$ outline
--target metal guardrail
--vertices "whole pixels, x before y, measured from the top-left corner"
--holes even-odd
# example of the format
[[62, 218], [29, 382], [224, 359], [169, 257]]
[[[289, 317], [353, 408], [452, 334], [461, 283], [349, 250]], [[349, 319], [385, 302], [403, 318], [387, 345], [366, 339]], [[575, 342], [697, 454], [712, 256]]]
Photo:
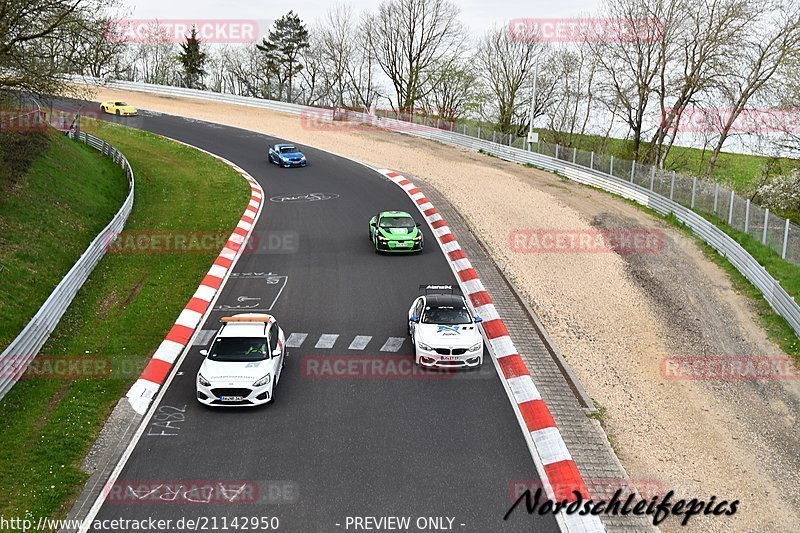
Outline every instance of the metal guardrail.
[[[512, 162], [532, 165], [561, 174], [569, 179], [607, 191], [652, 209], [662, 215], [672, 215], [722, 255], [759, 290], [772, 308], [789, 323], [796, 335], [800, 338], [800, 306], [762, 266], [740, 245], [718, 227], [690, 209], [664, 196], [646, 188], [598, 170], [592, 169], [554, 157], [504, 145], [455, 132], [362, 113], [346, 112], [347, 119], [372, 125], [394, 131], [487, 153]], [[104, 82], [77, 77], [75, 81], [88, 81], [116, 88], [244, 105], [303, 115], [319, 122], [333, 122], [333, 110], [262, 99], [191, 89], [123, 81]]]
[[85, 132], [71, 133], [70, 137], [91, 146], [110, 158], [125, 171], [129, 185], [129, 193], [123, 204], [112, 220], [92, 242], [50, 295], [31, 320], [5, 350], [0, 355], [0, 400], [22, 376], [50, 335], [82, 286], [97, 264], [105, 254], [110, 236], [116, 235], [122, 230], [133, 207], [135, 182], [133, 172], [125, 156], [111, 145], [99, 138]]

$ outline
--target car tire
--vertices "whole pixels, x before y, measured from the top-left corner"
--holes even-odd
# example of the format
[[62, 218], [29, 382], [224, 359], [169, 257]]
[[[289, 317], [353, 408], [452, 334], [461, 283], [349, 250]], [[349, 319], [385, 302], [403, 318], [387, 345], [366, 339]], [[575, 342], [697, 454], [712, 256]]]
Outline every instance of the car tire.
[[116, 110], [116, 115], [118, 116], [122, 115], [121, 114], [119, 110]]

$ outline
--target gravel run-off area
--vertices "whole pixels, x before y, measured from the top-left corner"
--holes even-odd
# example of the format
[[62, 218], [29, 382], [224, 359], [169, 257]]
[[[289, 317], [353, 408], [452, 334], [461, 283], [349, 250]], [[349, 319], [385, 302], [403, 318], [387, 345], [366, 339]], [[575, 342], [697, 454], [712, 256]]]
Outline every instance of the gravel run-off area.
[[[331, 151], [379, 168], [390, 168], [433, 185], [456, 206], [537, 314], [596, 404], [604, 409], [602, 423], [615, 450], [634, 484], [639, 482], [675, 490], [677, 497], [741, 501], [739, 511], [732, 517], [695, 517], [685, 529], [673, 517], [660, 525], [666, 531], [797, 531], [800, 523], [800, 381], [708, 381], [665, 379], [661, 363], [669, 356], [782, 356], [781, 351], [759, 327], [753, 306], [744, 296], [737, 294], [725, 272], [707, 259], [692, 239], [662, 221], [610, 195], [566, 181], [555, 175], [465, 150], [367, 126], [349, 125], [321, 127], [300, 117], [262, 109], [104, 88], [97, 91], [96, 100], [123, 99], [140, 108], [243, 128]], [[519, 253], [510, 236], [517, 230], [565, 230], [579, 233], [613, 229], [642, 230], [663, 237], [663, 245], [651, 253]]]

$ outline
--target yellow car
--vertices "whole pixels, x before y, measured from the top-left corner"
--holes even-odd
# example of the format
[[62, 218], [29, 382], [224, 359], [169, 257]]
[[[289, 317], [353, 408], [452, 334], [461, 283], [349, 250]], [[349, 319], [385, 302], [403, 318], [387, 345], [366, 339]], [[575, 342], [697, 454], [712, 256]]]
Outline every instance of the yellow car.
[[101, 111], [110, 114], [114, 114], [118, 116], [135, 116], [139, 113], [136, 108], [122, 101], [111, 101], [102, 103], [100, 107]]

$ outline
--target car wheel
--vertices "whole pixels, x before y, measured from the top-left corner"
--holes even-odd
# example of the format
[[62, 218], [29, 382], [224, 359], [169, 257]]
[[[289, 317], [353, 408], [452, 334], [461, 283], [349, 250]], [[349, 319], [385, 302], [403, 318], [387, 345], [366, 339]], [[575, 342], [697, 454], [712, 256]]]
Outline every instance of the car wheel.
[[118, 116], [122, 115], [121, 114], [119, 110], [116, 110], [116, 115]]

